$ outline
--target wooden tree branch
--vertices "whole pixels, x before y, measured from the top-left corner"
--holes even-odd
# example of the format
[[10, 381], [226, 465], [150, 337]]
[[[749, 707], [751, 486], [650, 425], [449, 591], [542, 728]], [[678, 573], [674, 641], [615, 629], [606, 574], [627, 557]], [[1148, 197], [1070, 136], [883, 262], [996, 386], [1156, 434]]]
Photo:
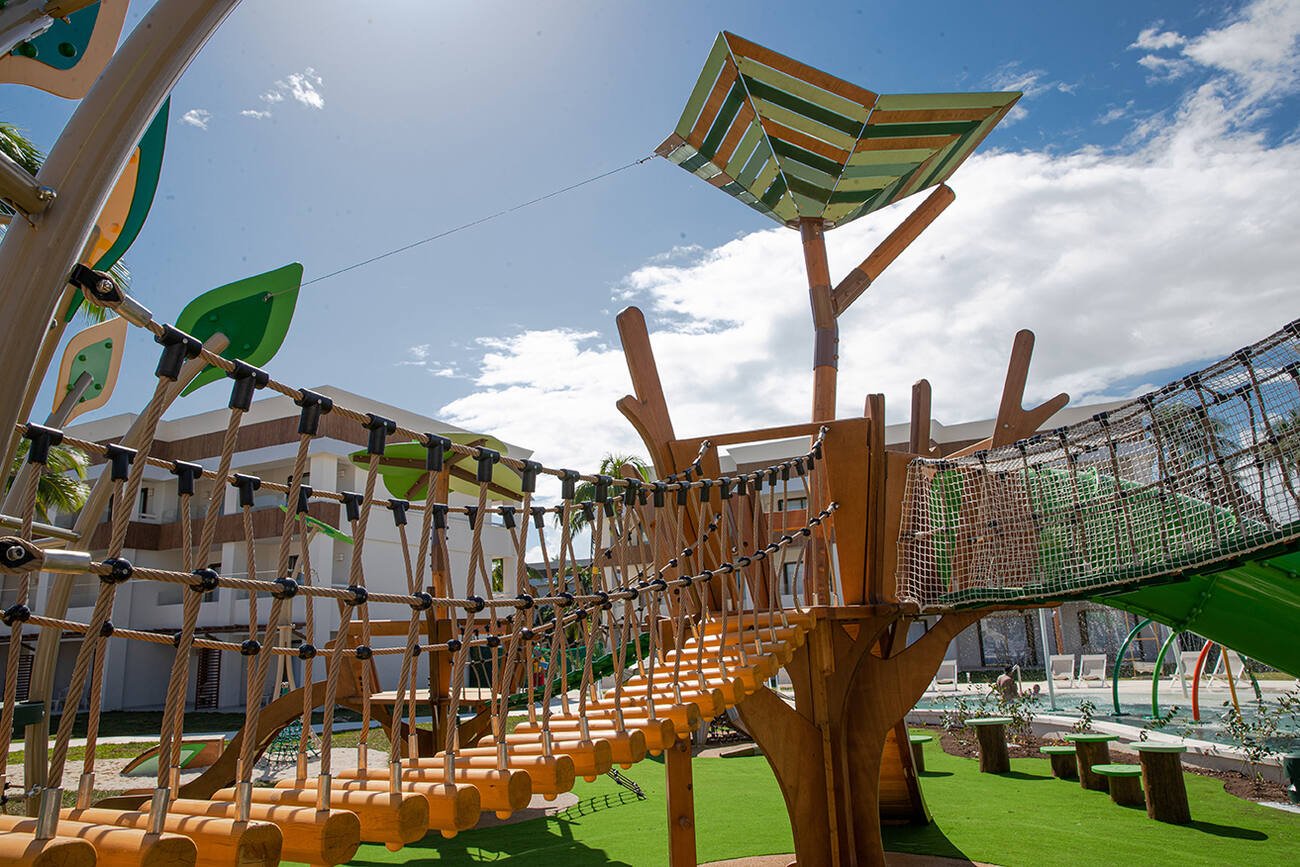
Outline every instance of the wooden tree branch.
[[667, 452], [667, 444], [676, 438], [664, 395], [643, 313], [638, 307], [628, 307], [619, 314], [616, 321], [635, 395], [628, 395], [617, 401], [616, 405], [637, 431], [646, 445], [658, 474], [663, 477], [673, 472], [671, 455]]
[[831, 297], [835, 316], [841, 315], [879, 276], [955, 199], [955, 192], [942, 183], [878, 245], [874, 251], [832, 290]]
[[951, 457], [961, 457], [981, 450], [1009, 445], [1034, 433], [1069, 402], [1069, 395], [1063, 392], [1030, 410], [1023, 409], [1023, 400], [1035, 339], [1032, 331], [1023, 329], [1015, 335], [1000, 405], [992, 436], [953, 453]]

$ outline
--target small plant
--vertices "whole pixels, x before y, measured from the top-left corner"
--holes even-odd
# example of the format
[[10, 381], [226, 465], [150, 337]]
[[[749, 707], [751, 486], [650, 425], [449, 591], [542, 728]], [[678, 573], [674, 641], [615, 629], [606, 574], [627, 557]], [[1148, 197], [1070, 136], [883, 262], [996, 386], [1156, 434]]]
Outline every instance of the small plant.
[[1269, 744], [1280, 735], [1282, 719], [1289, 717], [1293, 720], [1300, 719], [1300, 693], [1292, 689], [1273, 703], [1260, 701], [1250, 718], [1246, 718], [1235, 706], [1225, 701], [1225, 711], [1222, 717], [1223, 731], [1241, 752], [1243, 762], [1248, 768], [1253, 787], [1257, 793], [1261, 790], [1264, 780], [1259, 767], [1270, 758], [1279, 754]]
[[965, 696], [957, 696], [952, 708], [943, 710], [941, 717], [941, 725], [945, 731], [951, 734], [956, 734], [965, 729], [967, 720], [977, 715], [973, 712], [970, 704]]
[[1012, 741], [1018, 743], [1032, 734], [1032, 723], [1036, 715], [1034, 708], [1038, 697], [1030, 694], [1007, 698], [998, 693], [992, 695], [996, 700], [996, 714], [1010, 719], [1011, 721], [1007, 728]]
[[1096, 709], [1096, 705], [1091, 701], [1086, 699], [1080, 702], [1079, 709], [1079, 717], [1074, 723], [1072, 728], [1075, 733], [1084, 733], [1093, 731], [1093, 721]]
[[1139, 733], [1139, 740], [1144, 743], [1149, 739], [1149, 735], [1153, 730], [1158, 731], [1163, 730], [1171, 724], [1181, 707], [1174, 705], [1167, 711], [1159, 716], [1153, 717], [1147, 719], [1147, 725]]

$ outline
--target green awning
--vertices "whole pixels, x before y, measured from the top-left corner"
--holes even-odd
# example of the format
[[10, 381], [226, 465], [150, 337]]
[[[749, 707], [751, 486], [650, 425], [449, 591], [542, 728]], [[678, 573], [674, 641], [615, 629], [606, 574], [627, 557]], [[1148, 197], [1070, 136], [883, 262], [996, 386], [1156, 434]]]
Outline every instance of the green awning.
[[725, 31], [715, 43], [673, 134], [656, 152], [783, 225], [795, 225], [800, 218], [821, 218], [830, 229], [947, 180], [1022, 95], [1015, 92], [879, 95], [798, 62]]
[[[427, 500], [430, 474], [425, 470], [426, 448], [419, 442], [388, 444], [378, 466], [382, 481], [392, 496], [412, 501]], [[445, 464], [450, 468], [450, 491], [477, 496], [479, 488], [476, 477], [477, 463], [475, 458], [458, 454], [449, 450], [444, 455]], [[509, 501], [522, 499], [521, 480], [518, 474], [503, 464], [496, 464], [489, 492], [490, 499]], [[498, 439], [486, 435], [467, 432], [440, 433], [459, 445], [482, 446], [506, 455], [509, 451]], [[369, 465], [370, 454], [363, 448], [349, 456], [353, 463], [363, 468]]]

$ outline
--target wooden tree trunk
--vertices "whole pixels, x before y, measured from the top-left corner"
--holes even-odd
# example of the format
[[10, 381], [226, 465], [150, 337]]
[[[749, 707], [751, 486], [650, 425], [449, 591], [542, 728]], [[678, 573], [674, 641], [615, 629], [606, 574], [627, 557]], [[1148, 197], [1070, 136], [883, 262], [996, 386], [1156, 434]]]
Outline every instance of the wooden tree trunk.
[[1174, 824], [1189, 824], [1191, 819], [1180, 754], [1139, 751], [1142, 770], [1142, 780], [1146, 793], [1147, 814], [1151, 819]]
[[979, 743], [979, 770], [983, 773], [1005, 774], [1010, 771], [1010, 762], [1006, 739], [1005, 726], [993, 724], [975, 726]]
[[1081, 786], [1086, 789], [1105, 792], [1109, 790], [1108, 779], [1091, 771], [1091, 765], [1110, 763], [1109, 744], [1103, 741], [1081, 741], [1076, 744], [1076, 751], [1078, 767], [1078, 773]]
[[1144, 800], [1141, 785], [1141, 778], [1137, 776], [1117, 776], [1109, 778], [1109, 785], [1111, 798], [1118, 805], [1142, 805]]

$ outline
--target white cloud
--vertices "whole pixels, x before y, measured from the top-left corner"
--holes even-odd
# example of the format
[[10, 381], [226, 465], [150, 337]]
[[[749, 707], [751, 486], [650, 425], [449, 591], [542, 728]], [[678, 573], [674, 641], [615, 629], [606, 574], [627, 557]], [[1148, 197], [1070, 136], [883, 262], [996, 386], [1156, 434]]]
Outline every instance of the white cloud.
[[1013, 61], [1002, 66], [986, 79], [986, 85], [992, 90], [1013, 90], [1022, 91], [1024, 95], [1003, 120], [1003, 125], [1010, 125], [1029, 115], [1026, 102], [1051, 92], [1073, 94], [1077, 85], [1051, 79], [1047, 75], [1046, 71], [1039, 69], [1026, 69], [1018, 62]]
[[[307, 67], [304, 71], [291, 73], [284, 78], [275, 82], [273, 86], [258, 97], [264, 102], [270, 104], [280, 103], [290, 98], [306, 107], [319, 110], [324, 108], [325, 102], [320, 90], [323, 83], [320, 75], [311, 67]], [[264, 114], [269, 117], [269, 111]]]
[[180, 119], [181, 122], [192, 126], [202, 130], [207, 130], [212, 116], [211, 112], [200, 108], [195, 108], [184, 113]]
[[1178, 77], [1198, 67], [1223, 75], [1221, 84], [1236, 89], [1245, 108], [1262, 99], [1295, 93], [1300, 87], [1300, 4], [1292, 0], [1256, 0], [1246, 6], [1228, 23], [1191, 38], [1172, 32], [1162, 32], [1156, 27], [1145, 29], [1130, 47], [1153, 51], [1179, 49], [1176, 57], [1147, 54], [1138, 61], [1156, 77], [1163, 79]]
[[[1300, 137], [1291, 134], [1274, 145], [1254, 125], [1262, 115], [1241, 109], [1292, 87], [1295, 40], [1269, 40], [1273, 48], [1245, 67], [1199, 53], [1182, 59], [1205, 67], [1208, 76], [1167, 113], [1142, 121], [1123, 153], [1087, 148], [1064, 154], [1049, 151], [985, 152], [972, 158], [953, 179], [959, 199], [842, 318], [839, 414], [861, 415], [865, 393], [884, 391], [893, 421], [905, 418], [912, 381], [924, 375], [934, 384], [935, 417], [947, 423], [990, 417], [996, 408], [1012, 336], [1022, 326], [1036, 330], [1038, 343], [1027, 401], [1067, 390], [1078, 403], [1133, 390], [1117, 383], [1150, 382], [1154, 372], [1220, 357], [1271, 332], [1296, 315], [1295, 275], [1300, 272], [1300, 198], [1292, 193], [1300, 168]], [[798, 236], [786, 228], [749, 234], [712, 250], [672, 250], [630, 273], [611, 293], [619, 303], [637, 303], [645, 310], [676, 432], [691, 435], [806, 420], [811, 401], [811, 323]], [[531, 447], [549, 465], [592, 467], [606, 451], [644, 451], [613, 403], [632, 388], [611, 324], [603, 333], [555, 328], [485, 339], [472, 393], [441, 407], [442, 418]], [[859, 221], [828, 234], [831, 273], [839, 276], [858, 263], [921, 197]], [[1213, 45], [1244, 18], [1186, 41], [1187, 47]], [[1261, 1], [1251, 9], [1268, 17], [1277, 5]], [[1275, 69], [1271, 85], [1254, 71]]]
[[1135, 105], [1134, 100], [1129, 100], [1123, 105], [1111, 106], [1097, 118], [1097, 123], [1103, 125], [1108, 125], [1123, 119], [1129, 115]]
[[272, 116], [272, 112], [268, 110], [245, 109], [241, 111], [241, 116], [257, 119], [264, 119]]
[[463, 376], [454, 363], [444, 363], [433, 357], [430, 343], [408, 347], [407, 358], [397, 362], [397, 366], [405, 366], [418, 367], [427, 371], [430, 375], [442, 378], [455, 378]]

